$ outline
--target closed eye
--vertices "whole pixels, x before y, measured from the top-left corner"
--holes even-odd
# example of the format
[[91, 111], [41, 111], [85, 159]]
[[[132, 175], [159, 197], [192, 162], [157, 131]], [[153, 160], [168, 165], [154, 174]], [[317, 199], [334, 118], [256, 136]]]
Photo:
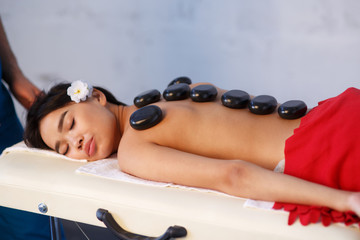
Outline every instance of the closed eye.
[[[69, 130], [72, 130], [74, 128], [75, 124], [75, 120], [73, 117]], [[69, 152], [69, 145], [67, 145], [65, 152], [62, 154], [65, 155]]]
[[73, 129], [73, 128], [75, 124], [75, 119], [73, 119], [70, 127], [70, 130]]
[[68, 153], [69, 149], [69, 145], [67, 145], [66, 151], [62, 154], [65, 155]]

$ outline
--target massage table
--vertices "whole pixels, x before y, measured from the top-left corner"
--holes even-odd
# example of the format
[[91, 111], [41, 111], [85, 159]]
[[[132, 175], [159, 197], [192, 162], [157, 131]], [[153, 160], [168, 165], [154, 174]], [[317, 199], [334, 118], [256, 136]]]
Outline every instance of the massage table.
[[[160, 186], [122, 181], [114, 179], [80, 173], [76, 170], [89, 163], [84, 162], [68, 161], [54, 155], [47, 155], [40, 152], [18, 151], [4, 151], [0, 158], [0, 205], [7, 207], [98, 226], [105, 227], [104, 223], [96, 217], [107, 211], [121, 227], [127, 231], [145, 236], [157, 237], [163, 235], [170, 225], [182, 227], [187, 230], [181, 234], [186, 236], [177, 239], [193, 240], [232, 239], [274, 239], [279, 240], [288, 239], [360, 239], [360, 232], [357, 226], [346, 227], [342, 224], [334, 224], [328, 227], [323, 227], [320, 223], [302, 227], [298, 220], [292, 227], [287, 225], [288, 214], [282, 211], [266, 210], [259, 208], [243, 207], [246, 199], [230, 196], [212, 191], [203, 191], [195, 189], [172, 186]], [[156, 239], [171, 239], [169, 238], [152, 238]]]

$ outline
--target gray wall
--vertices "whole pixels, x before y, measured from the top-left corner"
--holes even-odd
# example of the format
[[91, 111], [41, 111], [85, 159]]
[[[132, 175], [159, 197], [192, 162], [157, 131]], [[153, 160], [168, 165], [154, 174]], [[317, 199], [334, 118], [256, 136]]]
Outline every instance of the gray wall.
[[[253, 95], [268, 94], [274, 95], [280, 103], [291, 99], [303, 99], [311, 108], [320, 100], [336, 95], [351, 86], [360, 87], [360, 1], [356, 0], [174, 0], [33, 0], [29, 1], [13, 0], [0, 0], [0, 12], [12, 47], [25, 74], [41, 88], [47, 89], [56, 82], [84, 79], [93, 84], [108, 87], [120, 100], [130, 103], [137, 93], [153, 88], [163, 90], [169, 81], [178, 76], [186, 75], [192, 78], [194, 82], [208, 81], [226, 89], [238, 88], [247, 91]], [[19, 116], [24, 117], [24, 110], [17, 105]]]

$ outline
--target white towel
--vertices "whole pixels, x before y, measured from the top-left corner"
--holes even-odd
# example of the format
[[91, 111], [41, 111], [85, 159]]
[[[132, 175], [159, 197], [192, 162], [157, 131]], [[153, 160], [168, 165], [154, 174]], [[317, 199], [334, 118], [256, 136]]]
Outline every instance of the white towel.
[[173, 183], [159, 182], [142, 179], [135, 176], [133, 176], [121, 171], [119, 168], [117, 160], [116, 155], [112, 155], [112, 156], [106, 159], [90, 162], [78, 168], [76, 172], [80, 174], [86, 174], [106, 178], [125, 182], [145, 185], [159, 187], [173, 187], [192, 190], [204, 192], [211, 192], [219, 194], [228, 195], [223, 193], [209, 189], [197, 188], [174, 184]]
[[86, 174], [101, 177], [121, 181], [132, 183], [143, 184], [147, 185], [163, 187], [167, 187], [171, 185], [170, 183], [157, 182], [145, 180], [125, 173], [120, 170], [118, 166], [118, 162], [117, 161], [116, 156], [111, 156], [110, 158], [91, 162], [80, 167], [75, 172], [82, 174]]

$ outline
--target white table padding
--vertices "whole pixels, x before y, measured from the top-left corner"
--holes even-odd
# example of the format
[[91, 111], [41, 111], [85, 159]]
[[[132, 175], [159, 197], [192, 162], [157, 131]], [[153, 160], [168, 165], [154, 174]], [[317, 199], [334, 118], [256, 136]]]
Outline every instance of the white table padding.
[[75, 173], [76, 169], [85, 164], [81, 162], [64, 161], [64, 159], [39, 153], [34, 153], [19, 151], [14, 151], [0, 156], [0, 205], [38, 213], [38, 203], [46, 203], [50, 210], [45, 214], [100, 226], [104, 224], [96, 219], [96, 209], [101, 208], [109, 210], [120, 225], [129, 231], [144, 235], [157, 236], [161, 235], [169, 226], [176, 225], [184, 226], [188, 230], [188, 235], [185, 239], [307, 239], [359, 239], [360, 233], [358, 229], [337, 224], [329, 227], [323, 227], [320, 223], [304, 227], [298, 222], [292, 226], [287, 226], [287, 213], [248, 208], [242, 207], [245, 200], [215, 193], [203, 192], [180, 188], [151, 186], [119, 181]]

